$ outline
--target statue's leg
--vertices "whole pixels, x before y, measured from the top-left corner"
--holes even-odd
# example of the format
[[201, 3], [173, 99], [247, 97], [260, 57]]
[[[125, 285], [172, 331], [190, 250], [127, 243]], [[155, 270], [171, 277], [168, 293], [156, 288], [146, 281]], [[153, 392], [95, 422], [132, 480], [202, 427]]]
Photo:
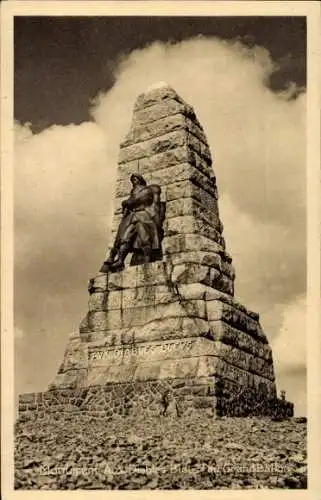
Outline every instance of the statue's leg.
[[124, 263], [127, 256], [130, 251], [131, 246], [130, 243], [126, 242], [126, 243], [121, 244], [120, 248], [119, 248], [117, 260], [110, 266], [111, 271], [119, 271], [123, 270], [125, 266]]
[[118, 249], [114, 247], [110, 250], [110, 253], [108, 258], [107, 258], [105, 262], [107, 265], [111, 265], [114, 261], [117, 255], [118, 251]]
[[100, 272], [105, 273], [106, 273], [109, 271], [110, 267], [114, 262], [116, 256], [118, 252], [118, 249], [114, 246], [110, 251], [109, 257], [105, 260], [100, 269]]

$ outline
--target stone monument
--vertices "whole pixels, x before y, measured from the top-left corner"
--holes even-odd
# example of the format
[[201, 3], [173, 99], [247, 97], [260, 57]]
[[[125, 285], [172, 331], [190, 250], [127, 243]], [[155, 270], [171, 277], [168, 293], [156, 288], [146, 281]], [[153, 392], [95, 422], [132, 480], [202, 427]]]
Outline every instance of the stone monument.
[[[80, 325], [79, 332], [70, 336], [63, 361], [54, 381], [47, 392], [38, 398], [41, 410], [67, 398], [71, 406], [103, 416], [125, 415], [144, 412], [162, 415], [170, 410], [179, 416], [184, 412], [203, 411], [216, 416], [226, 415], [233, 416], [293, 414], [293, 405], [277, 397], [271, 348], [259, 321], [259, 315], [247, 309], [234, 298], [235, 271], [223, 237], [223, 227], [219, 214], [217, 184], [207, 139], [193, 109], [169, 85], [161, 84], [140, 95], [136, 100], [130, 129], [120, 147], [111, 242], [105, 261], [97, 275], [89, 281], [89, 308]], [[20, 398], [20, 411], [28, 411], [35, 401], [29, 394]], [[144, 204], [129, 202], [138, 184], [144, 192]]]

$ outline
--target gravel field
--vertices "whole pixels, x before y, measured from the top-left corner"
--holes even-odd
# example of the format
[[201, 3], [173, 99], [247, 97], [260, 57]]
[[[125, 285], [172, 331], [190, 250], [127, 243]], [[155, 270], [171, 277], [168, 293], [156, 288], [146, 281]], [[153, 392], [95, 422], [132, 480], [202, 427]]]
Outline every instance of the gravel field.
[[149, 489], [235, 489], [280, 488], [300, 489], [307, 487], [306, 423], [305, 418], [292, 418], [280, 421], [274, 421], [268, 418], [230, 418], [212, 419], [206, 416], [173, 418], [165, 417], [133, 419], [129, 418], [112, 421], [94, 419], [89, 416], [58, 415], [42, 420], [16, 422], [15, 489], [122, 489], [126, 490]]

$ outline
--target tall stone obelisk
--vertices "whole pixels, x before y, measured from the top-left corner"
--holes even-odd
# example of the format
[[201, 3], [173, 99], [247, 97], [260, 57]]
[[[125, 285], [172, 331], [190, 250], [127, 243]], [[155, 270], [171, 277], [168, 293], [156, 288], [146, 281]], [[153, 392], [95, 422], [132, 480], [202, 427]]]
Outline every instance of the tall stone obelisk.
[[85, 387], [120, 399], [125, 393], [131, 409], [144, 407], [156, 412], [163, 394], [168, 394], [184, 408], [210, 407], [215, 414], [239, 415], [268, 414], [277, 402], [275, 380], [271, 348], [259, 322], [259, 316], [238, 303], [234, 297], [235, 272], [225, 244], [218, 206], [218, 191], [207, 139], [193, 109], [172, 88], [165, 84], [149, 90], [138, 97], [135, 104], [131, 127], [120, 148], [115, 196], [112, 239], [121, 219], [121, 202], [129, 196], [131, 175], [134, 171], [142, 174], [148, 183], [158, 184], [161, 188], [161, 196], [166, 208], [162, 246], [163, 258], [155, 262], [134, 266], [127, 265], [123, 271], [112, 273], [98, 273], [90, 282], [89, 310], [80, 326], [79, 334], [70, 337], [64, 359], [51, 389], [80, 389]]

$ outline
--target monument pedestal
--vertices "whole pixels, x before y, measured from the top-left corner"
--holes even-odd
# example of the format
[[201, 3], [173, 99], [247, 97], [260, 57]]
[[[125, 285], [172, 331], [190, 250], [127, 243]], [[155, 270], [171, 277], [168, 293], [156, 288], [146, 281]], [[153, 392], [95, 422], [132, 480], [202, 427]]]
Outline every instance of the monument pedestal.
[[[257, 314], [247, 310], [231, 296], [200, 282], [191, 283], [193, 276], [203, 274], [206, 282], [211, 268], [204, 273], [201, 264], [191, 268], [187, 262], [185, 272], [179, 274], [175, 265], [169, 260], [126, 268], [121, 273], [99, 274], [91, 281], [89, 311], [81, 324], [79, 335], [71, 338], [62, 364], [51, 389], [74, 389], [102, 387], [102, 392], [132, 394], [131, 404], [142, 398], [158, 408], [157, 413], [163, 412], [162, 399], [167, 392], [170, 399], [176, 401], [179, 412], [183, 413], [188, 407], [199, 408], [210, 408], [213, 414], [239, 414], [263, 413], [277, 400], [271, 349], [259, 323]], [[239, 401], [233, 409], [233, 401]]]

